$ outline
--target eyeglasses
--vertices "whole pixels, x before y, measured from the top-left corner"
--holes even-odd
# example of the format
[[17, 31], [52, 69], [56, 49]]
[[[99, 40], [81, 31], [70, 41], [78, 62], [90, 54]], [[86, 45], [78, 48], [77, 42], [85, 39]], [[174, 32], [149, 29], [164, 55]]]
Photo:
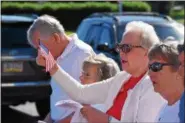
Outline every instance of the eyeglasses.
[[172, 65], [174, 64], [164, 63], [155, 62], [153, 63], [148, 66], [150, 71], [151, 70], [154, 72], [160, 72], [158, 71], [162, 70], [163, 66], [174, 66]]
[[136, 46], [128, 44], [117, 44], [116, 47], [116, 51], [119, 52], [121, 51], [125, 53], [129, 53], [133, 48], [144, 48], [141, 46]]

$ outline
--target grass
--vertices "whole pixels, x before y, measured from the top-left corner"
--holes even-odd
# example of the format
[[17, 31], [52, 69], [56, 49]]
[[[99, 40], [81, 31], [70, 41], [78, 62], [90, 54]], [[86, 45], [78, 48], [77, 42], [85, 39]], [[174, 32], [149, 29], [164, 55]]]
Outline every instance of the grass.
[[68, 35], [75, 33], [75, 31], [67, 30], [66, 33]]
[[183, 24], [184, 24], [184, 9], [180, 10], [171, 10], [170, 12], [170, 16], [177, 21]]
[[176, 19], [177, 22], [184, 24], [184, 19]]
[[174, 18], [178, 18], [179, 19], [184, 17], [184, 9], [180, 9], [182, 10], [171, 10], [170, 12], [170, 16]]

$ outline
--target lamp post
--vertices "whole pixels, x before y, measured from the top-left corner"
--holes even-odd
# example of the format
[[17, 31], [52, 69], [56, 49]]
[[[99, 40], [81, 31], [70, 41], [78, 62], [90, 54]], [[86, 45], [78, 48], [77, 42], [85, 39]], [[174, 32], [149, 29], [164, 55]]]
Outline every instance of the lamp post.
[[119, 11], [121, 14], [123, 9], [122, 4], [122, 0], [118, 0], [118, 5]]

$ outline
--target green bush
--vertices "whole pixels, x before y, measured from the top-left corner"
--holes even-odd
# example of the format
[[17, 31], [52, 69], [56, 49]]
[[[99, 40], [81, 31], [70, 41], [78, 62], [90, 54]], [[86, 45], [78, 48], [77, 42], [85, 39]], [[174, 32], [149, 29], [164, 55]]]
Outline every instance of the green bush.
[[[2, 14], [24, 13], [29, 14], [27, 13], [32, 13], [40, 15], [44, 14], [48, 14], [53, 16], [59, 19], [66, 29], [71, 30], [75, 30], [81, 21], [83, 19], [93, 13], [98, 12], [117, 12], [118, 10], [118, 5], [117, 3], [107, 2], [44, 2], [41, 4], [37, 2], [2, 2], [2, 7], [1, 5], [2, 11], [1, 9]], [[137, 1], [133, 2], [125, 1], [127, 2], [123, 2], [123, 11], [151, 11], [151, 9], [150, 5], [145, 2], [141, 2]]]
[[3, 2], [2, 5], [2, 9], [5, 10], [10, 8], [19, 9], [31, 9], [36, 11], [40, 11], [47, 8], [48, 9], [52, 10], [53, 11], [60, 9], [66, 9], [73, 10], [89, 8], [94, 8], [98, 9], [105, 8], [113, 9], [115, 8], [114, 6], [116, 5], [106, 2], [102, 4], [100, 4], [96, 2], [88, 2], [84, 4], [85, 3], [77, 3], [71, 2], [67, 3], [59, 2], [61, 3], [55, 2], [44, 2], [43, 4], [26, 2], [23, 3], [19, 2]]
[[[46, 8], [53, 10], [62, 9], [83, 9], [90, 8], [97, 9], [106, 8], [110, 10], [111, 11], [117, 11], [118, 9], [117, 5], [116, 3], [104, 2], [86, 2], [82, 3], [76, 2], [45, 2], [42, 4], [31, 2], [2, 2], [2, 10], [5, 10], [10, 8], [19, 9], [32, 9], [38, 11], [43, 9]], [[127, 2], [123, 2], [123, 10], [128, 11], [151, 11], [151, 7], [147, 3], [138, 1], [131, 2], [125, 1]]]
[[171, 10], [170, 15], [172, 17], [178, 19], [184, 18], [184, 9], [180, 10]]
[[145, 11], [143, 12], [147, 11], [149, 11], [147, 12], [151, 11], [151, 7], [148, 3], [144, 2], [136, 1], [127, 1], [123, 2], [123, 10], [130, 11]]

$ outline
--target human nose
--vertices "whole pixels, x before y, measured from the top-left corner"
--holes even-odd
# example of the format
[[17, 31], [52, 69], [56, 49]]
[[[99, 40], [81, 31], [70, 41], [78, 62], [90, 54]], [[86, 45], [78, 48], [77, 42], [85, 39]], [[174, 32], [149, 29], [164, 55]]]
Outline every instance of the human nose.
[[82, 84], [83, 84], [84, 80], [84, 78], [82, 74], [79, 78]]
[[120, 52], [120, 56], [121, 58], [125, 58], [126, 57], [126, 53], [125, 53], [121, 51]]

